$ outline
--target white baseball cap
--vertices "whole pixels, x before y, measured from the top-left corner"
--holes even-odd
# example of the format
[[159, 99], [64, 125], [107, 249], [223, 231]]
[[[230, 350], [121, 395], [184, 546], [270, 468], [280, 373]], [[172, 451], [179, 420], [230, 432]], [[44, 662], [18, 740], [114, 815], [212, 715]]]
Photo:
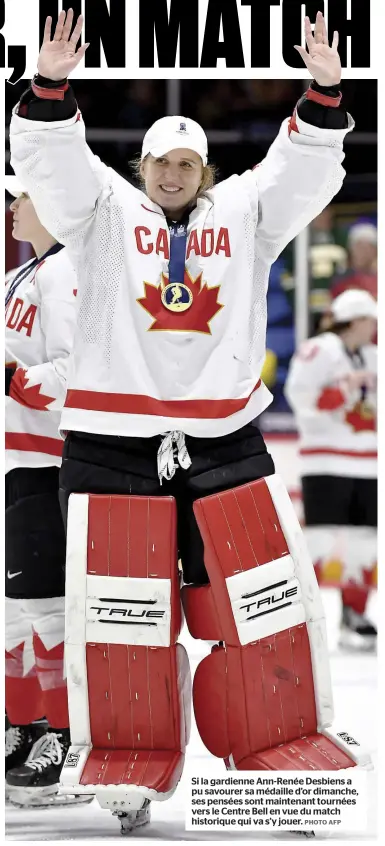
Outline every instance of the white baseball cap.
[[5, 188], [14, 198], [18, 198], [24, 193], [26, 193], [25, 190], [19, 181], [16, 176], [10, 175], [5, 175]]
[[377, 302], [368, 292], [356, 289], [350, 289], [339, 295], [331, 304], [331, 312], [336, 322], [341, 323], [347, 322], [358, 318], [369, 317], [377, 319]]
[[377, 245], [377, 228], [373, 224], [367, 223], [363, 223], [361, 224], [356, 224], [350, 228], [348, 235], [348, 245], [350, 245], [360, 241], [364, 241], [373, 245]]
[[142, 160], [150, 153], [157, 158], [162, 156], [173, 149], [184, 148], [195, 151], [201, 158], [204, 166], [207, 166], [208, 152], [208, 144], [206, 134], [200, 125], [192, 119], [181, 116], [167, 116], [156, 121], [150, 128], [144, 136], [141, 156]]

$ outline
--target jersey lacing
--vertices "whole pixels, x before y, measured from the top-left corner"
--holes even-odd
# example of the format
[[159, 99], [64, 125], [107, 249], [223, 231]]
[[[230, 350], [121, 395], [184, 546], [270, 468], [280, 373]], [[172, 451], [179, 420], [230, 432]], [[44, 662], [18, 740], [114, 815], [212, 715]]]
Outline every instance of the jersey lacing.
[[158, 450], [157, 458], [158, 474], [161, 485], [163, 478], [170, 480], [174, 475], [178, 465], [183, 469], [188, 469], [192, 464], [185, 442], [185, 434], [180, 431], [171, 431], [165, 434]]

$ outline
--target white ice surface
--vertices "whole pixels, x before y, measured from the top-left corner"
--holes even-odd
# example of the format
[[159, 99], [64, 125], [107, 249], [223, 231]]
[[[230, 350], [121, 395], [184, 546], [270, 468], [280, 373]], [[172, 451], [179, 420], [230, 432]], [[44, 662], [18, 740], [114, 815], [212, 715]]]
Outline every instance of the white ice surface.
[[[377, 661], [375, 655], [342, 654], [337, 647], [339, 608], [339, 596], [337, 590], [330, 589], [322, 591], [326, 610], [334, 696], [336, 731], [348, 731], [369, 751], [376, 768], [378, 731], [377, 718]], [[90, 805], [44, 810], [23, 810], [7, 807], [5, 812], [6, 840], [37, 842], [76, 841], [90, 842], [97, 841], [112, 842], [122, 840], [118, 821], [109, 811], [101, 809], [95, 799]], [[173, 797], [167, 802], [152, 804], [152, 823], [124, 839], [140, 840], [144, 843], [155, 841], [171, 842], [186, 841], [222, 841], [230, 844], [235, 841], [256, 841], [274, 844], [279, 839], [286, 840], [283, 833], [281, 837], [252, 832], [207, 832], [185, 831], [185, 793], [183, 777]], [[369, 777], [372, 783], [368, 829], [366, 834], [337, 833], [318, 835], [317, 840], [337, 840], [339, 845], [344, 842], [370, 842], [376, 839], [376, 772]], [[203, 745], [193, 722], [188, 757], [195, 767], [197, 775], [203, 774], [206, 760], [211, 757]], [[192, 639], [184, 627], [181, 639], [189, 653], [193, 673], [199, 661], [209, 650], [206, 644]], [[372, 620], [376, 623], [376, 596], [369, 605]]]

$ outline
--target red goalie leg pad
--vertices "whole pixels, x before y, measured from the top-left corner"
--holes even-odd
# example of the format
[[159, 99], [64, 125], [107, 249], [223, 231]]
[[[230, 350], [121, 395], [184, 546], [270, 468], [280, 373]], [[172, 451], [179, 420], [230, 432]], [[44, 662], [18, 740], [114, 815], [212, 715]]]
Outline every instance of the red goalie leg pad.
[[199, 586], [195, 587], [190, 585], [182, 587], [181, 594], [181, 598], [184, 611], [190, 634], [195, 638], [210, 641], [220, 641], [224, 638], [220, 618], [218, 614], [212, 589], [210, 585]]
[[[281, 664], [287, 661], [290, 642], [285, 633], [270, 639], [238, 649], [234, 647], [216, 647], [199, 665], [194, 676], [193, 695], [195, 718], [201, 738], [208, 749], [216, 756], [231, 760], [232, 767], [241, 770], [341, 769], [355, 766], [355, 762], [329, 739], [317, 732], [314, 702], [312, 697], [308, 639], [303, 627], [293, 630], [296, 670], [288, 675]], [[300, 672], [301, 660], [308, 676], [307, 683], [302, 672], [301, 690], [297, 685], [295, 672]]]
[[89, 682], [91, 735], [94, 748], [89, 757], [81, 778], [81, 784], [143, 784], [161, 794], [169, 792], [178, 782], [183, 768], [186, 737], [181, 718], [180, 687], [188, 669], [184, 649], [180, 644], [167, 648], [163, 648], [110, 644], [87, 644], [87, 669]]
[[[184, 648], [176, 642], [181, 626], [181, 613], [176, 541], [176, 502], [170, 498], [159, 498], [75, 495], [70, 501], [67, 565], [67, 640], [71, 641], [70, 628], [80, 632], [80, 623], [70, 611], [79, 590], [79, 569], [84, 571], [82, 609], [86, 606], [85, 641], [66, 646], [72, 749], [86, 744], [92, 748], [77, 773], [79, 786], [95, 785], [108, 791], [112, 785], [138, 787], [147, 797], [162, 799], [172, 794], [181, 775], [189, 729], [189, 709], [191, 690], [188, 660]], [[78, 679], [81, 666], [86, 669], [88, 696], [80, 697]], [[64, 767], [64, 785], [74, 782], [71, 772]], [[86, 560], [79, 561], [79, 533], [84, 532], [80, 542]]]
[[[201, 637], [216, 632], [226, 645], [217, 647], [201, 663], [196, 670], [193, 689], [194, 710], [198, 729], [206, 746], [214, 755], [228, 759], [232, 767], [240, 769], [337, 769], [356, 766], [356, 762], [343, 745], [323, 735], [320, 730], [330, 724], [332, 709], [328, 670], [328, 656], [322, 606], [312, 564], [305, 547], [300, 527], [287, 493], [278, 477], [274, 476], [197, 501], [194, 509], [205, 547], [205, 562], [210, 580], [210, 589], [184, 587], [184, 606], [188, 625], [194, 636]], [[199, 593], [203, 596], [203, 589], [207, 594], [202, 603], [205, 613], [199, 614]]]
[[5, 653], [5, 705], [8, 718], [12, 725], [27, 725], [35, 720], [40, 719], [44, 714], [41, 694], [41, 690], [37, 676], [35, 665], [28, 670], [24, 665], [24, 642], [13, 649]]

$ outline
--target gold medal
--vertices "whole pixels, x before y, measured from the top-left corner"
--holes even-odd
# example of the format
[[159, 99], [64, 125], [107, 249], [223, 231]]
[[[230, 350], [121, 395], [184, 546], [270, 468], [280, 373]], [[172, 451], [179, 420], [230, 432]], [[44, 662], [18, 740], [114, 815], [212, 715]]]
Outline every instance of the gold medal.
[[169, 311], [181, 313], [187, 310], [191, 307], [193, 300], [193, 296], [191, 291], [184, 283], [169, 283], [162, 291], [161, 296], [161, 300], [163, 304]]
[[362, 419], [367, 420], [373, 420], [375, 416], [374, 409], [364, 400], [358, 403], [356, 407], [358, 412], [362, 418]]

